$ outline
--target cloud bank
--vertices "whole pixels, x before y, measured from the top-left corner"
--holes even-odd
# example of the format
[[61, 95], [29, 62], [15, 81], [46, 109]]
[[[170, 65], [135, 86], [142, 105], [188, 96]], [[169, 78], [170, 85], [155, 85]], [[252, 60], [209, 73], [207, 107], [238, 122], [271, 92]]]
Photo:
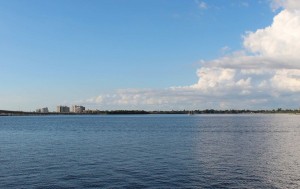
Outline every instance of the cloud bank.
[[201, 67], [197, 70], [198, 82], [189, 86], [178, 86], [160, 90], [148, 89], [130, 89], [120, 90], [110, 94], [100, 95], [82, 102], [88, 105], [96, 105], [103, 108], [112, 109], [182, 109], [187, 108], [194, 109], [215, 108], [219, 109], [230, 108], [262, 108], [291, 107], [295, 108], [300, 101], [300, 55], [299, 51], [300, 47], [300, 1], [296, 0], [273, 0], [271, 6], [275, 9], [281, 8], [279, 13], [275, 16], [271, 25], [265, 28], [252, 32], [246, 32], [243, 38], [243, 42], [244, 48], [239, 51], [229, 54], [220, 58], [209, 61], [201, 61]]

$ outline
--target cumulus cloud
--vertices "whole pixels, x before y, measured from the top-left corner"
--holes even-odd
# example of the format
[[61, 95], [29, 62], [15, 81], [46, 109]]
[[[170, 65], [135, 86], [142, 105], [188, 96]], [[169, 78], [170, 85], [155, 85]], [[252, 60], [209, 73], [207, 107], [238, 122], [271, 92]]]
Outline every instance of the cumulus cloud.
[[[266, 28], [257, 30], [256, 32], [250, 32], [245, 36], [244, 43], [245, 48], [252, 53], [256, 53], [264, 57], [271, 58], [279, 59], [284, 62], [286, 59], [291, 60], [299, 60], [299, 54], [300, 42], [299, 44], [300, 38], [300, 11], [292, 11], [284, 10], [275, 17], [272, 25]], [[293, 63], [298, 64], [297, 61]]]
[[300, 49], [300, 13], [299, 9], [300, 1], [286, 0], [288, 1], [273, 1], [279, 6], [283, 6], [285, 9], [275, 16], [271, 25], [265, 28], [252, 32], [247, 32], [244, 37], [244, 49], [226, 56], [210, 61], [202, 62], [202, 67], [198, 70], [199, 82], [191, 87], [196, 88], [202, 91], [208, 91], [212, 94], [215, 93], [232, 95], [230, 91], [235, 93], [248, 95], [250, 97], [255, 96], [259, 93], [274, 99], [287, 94], [294, 95], [300, 91], [300, 55], [298, 49]]
[[271, 79], [271, 83], [273, 88], [277, 89], [278, 91], [287, 92], [300, 92], [300, 70], [298, 69], [284, 69], [280, 70], [277, 70], [273, 77]]
[[[249, 98], [247, 89], [239, 93], [233, 93], [227, 90], [227, 95], [223, 90], [223, 94], [218, 93], [200, 92], [197, 88], [187, 87], [172, 87], [165, 89], [128, 89], [118, 90], [109, 94], [105, 94], [83, 101], [77, 103], [83, 104], [89, 107], [95, 107], [108, 110], [123, 109], [133, 109], [156, 110], [188, 109], [200, 109], [213, 108], [217, 109], [222, 108], [255, 108], [256, 104], [266, 103], [264, 104], [270, 103], [264, 98], [268, 98], [268, 96], [257, 96]], [[241, 80], [236, 84], [236, 88], [241, 87], [246, 89], [250, 80]]]
[[204, 97], [196, 94], [199, 92], [191, 88], [182, 89], [172, 88], [165, 89], [128, 89], [118, 90], [113, 93], [109, 94], [100, 95], [96, 97], [89, 99], [84, 102], [80, 102], [90, 106], [100, 104], [107, 109], [151, 109], [149, 110], [174, 109], [181, 108], [183, 109], [187, 107], [192, 107], [200, 102], [202, 102]]
[[[285, 105], [288, 106], [293, 106], [300, 101], [300, 55], [299, 51], [300, 47], [300, 0], [272, 0], [272, 6], [277, 8], [282, 7], [282, 10], [274, 17], [273, 22], [270, 26], [251, 32], [246, 32], [243, 38], [243, 42], [244, 48], [238, 51], [210, 61], [201, 61], [201, 67], [197, 70], [198, 82], [189, 86], [178, 86], [160, 90], [148, 89], [129, 89], [116, 91], [115, 93], [103, 95], [85, 101], [85, 103], [103, 105], [101, 106], [114, 108], [149, 109], [210, 108], [266, 108]], [[205, 3], [202, 7], [206, 7]]]
[[274, 10], [279, 8], [282, 7], [288, 10], [299, 10], [300, 8], [300, 2], [297, 0], [272, 0], [271, 5]]

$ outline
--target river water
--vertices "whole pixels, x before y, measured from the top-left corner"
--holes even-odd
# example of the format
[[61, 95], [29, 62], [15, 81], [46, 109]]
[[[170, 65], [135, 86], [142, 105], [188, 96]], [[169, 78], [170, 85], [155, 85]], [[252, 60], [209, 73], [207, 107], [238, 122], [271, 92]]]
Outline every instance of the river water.
[[300, 188], [300, 115], [244, 115], [140, 115], [88, 116], [48, 116], [0, 117], [0, 188], [143, 188]]

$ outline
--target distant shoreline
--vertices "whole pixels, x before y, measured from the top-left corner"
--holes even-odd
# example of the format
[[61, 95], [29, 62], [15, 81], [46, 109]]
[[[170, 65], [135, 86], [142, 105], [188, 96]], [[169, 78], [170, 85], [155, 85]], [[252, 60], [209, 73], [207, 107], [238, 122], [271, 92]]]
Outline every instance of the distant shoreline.
[[0, 110], [0, 116], [33, 116], [54, 115], [137, 115], [158, 114], [187, 114], [191, 115], [206, 114], [300, 114], [300, 110], [296, 109], [294, 110], [290, 109], [286, 109], [284, 110], [280, 108], [272, 110], [216, 110], [212, 109], [200, 110], [183, 110], [161, 111], [155, 111], [133, 110], [121, 110], [103, 111], [99, 110], [87, 111], [83, 113], [75, 113], [71, 112], [65, 113], [52, 112], [46, 113], [28, 112], [22, 111], [18, 111]]

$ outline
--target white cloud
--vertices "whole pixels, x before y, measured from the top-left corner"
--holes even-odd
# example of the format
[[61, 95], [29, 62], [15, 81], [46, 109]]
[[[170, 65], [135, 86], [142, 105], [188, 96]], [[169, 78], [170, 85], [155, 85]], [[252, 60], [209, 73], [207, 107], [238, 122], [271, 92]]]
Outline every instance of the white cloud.
[[278, 7], [282, 7], [288, 10], [299, 10], [300, 8], [300, 1], [298, 0], [272, 0], [272, 1], [271, 5], [274, 10], [280, 8]]
[[271, 81], [272, 86], [279, 91], [286, 92], [300, 92], [300, 70], [298, 69], [286, 70], [288, 69], [284, 69], [282, 70], [278, 70], [272, 78]]
[[[88, 104], [97, 104], [104, 107], [109, 107], [113, 109], [121, 108], [128, 109], [153, 109], [208, 108], [258, 108], [267, 108], [276, 105], [294, 105], [300, 102], [300, 55], [299, 51], [300, 47], [300, 0], [273, 0], [273, 6], [281, 7], [285, 8], [274, 17], [273, 23], [269, 26], [254, 32], [247, 32], [243, 39], [244, 48], [239, 51], [229, 54], [220, 58], [209, 61], [201, 61], [201, 67], [197, 70], [198, 82], [190, 86], [172, 87], [160, 90], [148, 89], [129, 89], [116, 91], [115, 93], [103, 95], [84, 101]], [[197, 1], [200, 7], [202, 2]], [[202, 7], [207, 7], [205, 3]]]
[[207, 9], [208, 7], [206, 3], [207, 2], [201, 1], [196, 0], [196, 2], [199, 8], [203, 10], [203, 9]]
[[214, 90], [222, 90], [225, 88], [229, 88], [235, 85], [234, 81], [235, 71], [234, 69], [230, 69], [226, 68], [225, 69], [216, 67], [212, 68], [206, 67], [200, 68], [197, 72], [198, 77], [200, 78], [197, 84], [191, 86], [192, 88], [199, 89], [203, 92], [208, 93], [206, 92], [211, 92]]
[[[249, 32], [246, 36], [244, 40], [244, 45], [246, 49], [253, 53], [256, 53], [264, 57], [278, 59], [284, 62], [286, 59], [299, 60], [300, 38], [300, 12], [284, 10], [275, 17], [272, 25], [264, 29], [257, 30], [256, 32]], [[297, 62], [294, 63], [298, 64]]]
[[225, 46], [221, 48], [221, 54], [223, 55], [227, 53], [231, 50], [231, 48], [227, 46]]

